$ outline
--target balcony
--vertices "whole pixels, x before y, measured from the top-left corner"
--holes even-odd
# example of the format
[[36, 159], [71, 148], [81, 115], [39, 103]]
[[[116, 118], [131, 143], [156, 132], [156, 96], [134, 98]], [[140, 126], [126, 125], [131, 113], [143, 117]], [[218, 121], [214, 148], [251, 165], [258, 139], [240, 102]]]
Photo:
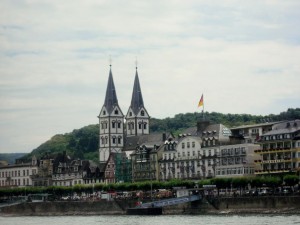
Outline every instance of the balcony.
[[278, 169], [262, 170], [255, 170], [255, 175], [271, 174], [286, 173], [290, 172], [292, 170], [288, 168], [284, 168], [282, 169]]

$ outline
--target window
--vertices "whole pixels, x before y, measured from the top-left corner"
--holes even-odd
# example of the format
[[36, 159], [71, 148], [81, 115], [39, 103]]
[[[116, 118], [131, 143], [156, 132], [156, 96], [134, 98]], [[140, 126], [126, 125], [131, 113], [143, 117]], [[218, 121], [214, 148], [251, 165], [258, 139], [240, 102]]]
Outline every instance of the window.
[[144, 116], [145, 114], [144, 110], [141, 111], [141, 116]]
[[178, 152], [178, 157], [180, 157], [180, 152]]
[[182, 149], [186, 148], [185, 147], [185, 143], [182, 143]]
[[121, 141], [122, 137], [118, 137], [118, 144], [121, 144]]
[[144, 123], [144, 129], [147, 129], [147, 123]]
[[116, 116], [117, 115], [119, 114], [119, 113], [117, 109], [115, 111]]
[[192, 142], [192, 148], [196, 147], [195, 146], [195, 142]]
[[190, 152], [188, 150], [187, 154], [188, 158], [190, 156]]
[[106, 115], [106, 111], [104, 109], [103, 114], [104, 115]]
[[121, 128], [121, 123], [122, 122], [118, 121], [118, 128]]
[[142, 129], [142, 124], [140, 122], [139, 127], [139, 129]]
[[192, 152], [193, 156], [195, 156], [195, 151]]
[[132, 112], [131, 113], [130, 111], [129, 116], [132, 116]]
[[187, 148], [190, 148], [190, 142], [187, 142]]
[[115, 128], [115, 121], [112, 121], [112, 128]]

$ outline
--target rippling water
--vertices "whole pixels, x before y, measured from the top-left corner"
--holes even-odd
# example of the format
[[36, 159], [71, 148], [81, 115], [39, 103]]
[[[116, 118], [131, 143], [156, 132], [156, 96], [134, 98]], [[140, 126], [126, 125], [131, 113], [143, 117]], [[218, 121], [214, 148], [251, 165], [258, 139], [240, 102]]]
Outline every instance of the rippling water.
[[160, 216], [62, 216], [36, 217], [38, 216], [30, 217], [0, 217], [0, 225], [13, 225], [17, 224], [28, 225], [57, 225], [61, 224], [68, 225], [107, 225], [105, 224], [114, 225], [182, 225], [186, 224], [195, 225], [287, 225], [300, 224], [300, 216], [296, 215], [278, 215], [236, 216], [231, 215], [225, 216], [207, 216], [197, 215], [193, 216], [179, 215], [173, 216], [164, 215]]

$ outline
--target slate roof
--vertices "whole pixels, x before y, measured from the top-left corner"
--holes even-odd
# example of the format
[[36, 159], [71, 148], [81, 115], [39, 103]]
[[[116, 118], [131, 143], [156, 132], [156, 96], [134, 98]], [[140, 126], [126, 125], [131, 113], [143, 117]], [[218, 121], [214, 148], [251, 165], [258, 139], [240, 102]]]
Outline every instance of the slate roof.
[[279, 123], [273, 125], [272, 130], [268, 132], [261, 136], [275, 135], [280, 134], [284, 134], [293, 133], [297, 131], [300, 131], [300, 120], [293, 120], [291, 121], [287, 121]]
[[135, 114], [137, 114], [140, 108], [144, 107], [144, 104], [141, 89], [138, 75], [137, 68], [136, 69], [136, 73], [134, 83], [133, 91], [132, 95], [131, 104], [130, 106]]
[[105, 100], [104, 105], [106, 108], [109, 114], [111, 113], [115, 105], [118, 105], [118, 101], [117, 97], [114, 83], [112, 73], [111, 66], [110, 69], [108, 81], [106, 92]]
[[229, 128], [233, 130], [239, 129], [252, 128], [256, 127], [271, 126], [279, 122], [268, 122], [266, 123], [253, 124], [249, 125], [244, 125], [236, 127], [235, 127]]
[[184, 130], [183, 134], [188, 135], [201, 137], [199, 138], [210, 138], [215, 137], [213, 138], [218, 139], [221, 141], [227, 141], [229, 140], [228, 136], [230, 135], [224, 136], [223, 133], [223, 128], [227, 128], [229, 131], [230, 129], [225, 126], [222, 124], [210, 124], [203, 130], [205, 131], [199, 131], [198, 133], [197, 127], [191, 127]]
[[[142, 145], [149, 146], [153, 147], [155, 145], [159, 146], [160, 145], [164, 142], [163, 137], [163, 133], [154, 133], [152, 134], [136, 136], [131, 136], [126, 138], [126, 142], [124, 147], [124, 151], [131, 151], [136, 149], [137, 145]], [[171, 134], [166, 134], [166, 138], [169, 138], [167, 137]]]

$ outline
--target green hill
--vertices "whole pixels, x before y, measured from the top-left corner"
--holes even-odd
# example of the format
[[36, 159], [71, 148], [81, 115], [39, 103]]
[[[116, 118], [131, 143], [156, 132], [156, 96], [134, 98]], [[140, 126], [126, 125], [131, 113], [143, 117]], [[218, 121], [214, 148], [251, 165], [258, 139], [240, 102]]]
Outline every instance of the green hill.
[[[22, 158], [29, 160], [33, 154], [39, 157], [46, 153], [53, 155], [65, 151], [70, 155], [76, 158], [95, 160], [96, 162], [98, 159], [99, 124], [94, 125], [89, 125], [79, 129], [76, 129], [69, 133], [63, 134], [58, 134], [54, 136], [49, 140], [42, 144], [30, 153]], [[225, 114], [214, 112], [206, 112], [204, 116], [212, 122], [210, 123], [221, 123], [230, 127], [242, 125], [276, 121], [300, 119], [300, 107], [295, 109], [290, 109], [277, 115], [258, 116], [246, 114]], [[150, 132], [158, 132], [167, 131], [176, 134], [189, 127], [196, 126], [196, 122], [202, 117], [202, 113], [196, 113], [177, 114], [172, 118], [158, 119], [152, 118], [150, 121]]]

